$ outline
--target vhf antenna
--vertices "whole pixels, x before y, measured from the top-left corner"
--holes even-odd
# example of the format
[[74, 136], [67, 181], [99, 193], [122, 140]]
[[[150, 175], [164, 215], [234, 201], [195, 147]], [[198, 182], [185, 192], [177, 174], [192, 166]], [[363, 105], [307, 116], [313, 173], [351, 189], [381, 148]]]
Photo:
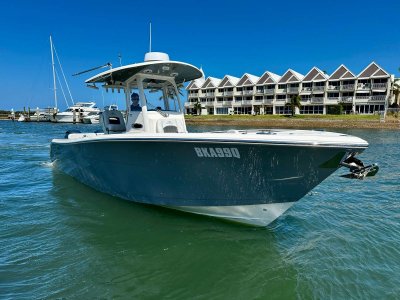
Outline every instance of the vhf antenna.
[[151, 52], [152, 44], [152, 32], [151, 23], [150, 21], [149, 28], [149, 52]]

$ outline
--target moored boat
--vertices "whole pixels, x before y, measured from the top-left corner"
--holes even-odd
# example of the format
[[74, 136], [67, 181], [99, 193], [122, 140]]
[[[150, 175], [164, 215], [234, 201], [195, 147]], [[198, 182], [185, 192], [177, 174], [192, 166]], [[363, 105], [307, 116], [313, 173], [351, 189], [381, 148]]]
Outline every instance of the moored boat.
[[78, 102], [71, 106], [66, 110], [63, 112], [59, 112], [54, 114], [51, 119], [52, 122], [61, 123], [79, 123], [83, 122], [83, 118], [91, 114], [98, 114], [100, 111], [97, 107], [95, 102]]

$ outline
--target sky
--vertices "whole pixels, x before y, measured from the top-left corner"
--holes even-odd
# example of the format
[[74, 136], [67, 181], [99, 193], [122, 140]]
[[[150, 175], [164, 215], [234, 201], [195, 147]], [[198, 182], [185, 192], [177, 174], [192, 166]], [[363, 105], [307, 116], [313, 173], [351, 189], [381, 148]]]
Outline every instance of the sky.
[[[86, 88], [84, 81], [105, 69], [76, 76], [72, 74], [111, 62], [115, 68], [120, 66], [119, 53], [123, 65], [143, 61], [144, 55], [149, 49], [149, 23], [152, 22], [152, 51], [168, 52], [171, 60], [183, 61], [202, 68], [206, 76], [221, 78], [225, 75], [240, 77], [246, 72], [260, 77], [267, 70], [281, 75], [290, 68], [304, 75], [315, 66], [331, 75], [342, 63], [357, 75], [373, 60], [389, 73], [399, 77], [400, 57], [400, 1], [345, 1], [341, 0], [309, 1], [206, 1], [162, 1], [158, 0], [146, 1], [121, 0], [117, 1], [53, 0], [0, 0], [2, 8], [0, 12], [0, 77], [3, 83], [0, 95], [0, 110], [21, 110], [25, 107], [53, 107], [54, 103], [49, 36], [51, 35], [74, 101], [95, 101], [101, 107], [114, 102], [124, 108], [124, 95]], [[68, 94], [66, 102], [58, 84], [57, 89], [59, 109], [63, 110], [71, 103]]]

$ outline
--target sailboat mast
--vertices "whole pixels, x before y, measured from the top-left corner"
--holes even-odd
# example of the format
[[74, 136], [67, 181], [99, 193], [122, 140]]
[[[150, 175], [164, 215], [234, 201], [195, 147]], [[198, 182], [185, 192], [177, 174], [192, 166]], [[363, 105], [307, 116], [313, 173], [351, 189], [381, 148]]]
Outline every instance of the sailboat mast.
[[53, 44], [52, 40], [52, 36], [50, 34], [50, 41], [51, 53], [52, 63], [53, 81], [54, 97], [55, 105], [56, 110], [58, 107], [57, 100], [56, 83], [55, 66], [54, 61]]

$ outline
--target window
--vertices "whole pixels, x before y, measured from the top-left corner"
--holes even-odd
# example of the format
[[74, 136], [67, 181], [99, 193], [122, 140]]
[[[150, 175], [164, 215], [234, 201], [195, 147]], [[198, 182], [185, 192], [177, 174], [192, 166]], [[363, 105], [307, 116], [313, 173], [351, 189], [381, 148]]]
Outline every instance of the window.
[[[149, 111], [158, 109], [170, 111], [180, 112], [180, 106], [177, 95], [177, 92], [173, 85], [169, 82], [165, 80], [159, 80], [155, 81], [147, 78], [143, 80], [144, 93], [146, 104]], [[137, 90], [132, 92], [139, 94]], [[140, 101], [140, 105], [142, 105], [143, 101]]]
[[302, 106], [300, 110], [300, 114], [323, 114], [323, 106], [319, 105], [309, 105], [307, 106]]
[[250, 107], [235, 107], [234, 110], [234, 114], [251, 114], [251, 112], [252, 108]]
[[387, 83], [388, 81], [388, 79], [386, 78], [382, 78], [378, 79], [374, 79], [373, 82], [374, 83]]
[[276, 106], [276, 114], [281, 115], [287, 114], [291, 114], [291, 108], [288, 106]]
[[228, 108], [226, 107], [217, 107], [216, 110], [216, 114], [219, 115], [227, 115], [228, 113]]

